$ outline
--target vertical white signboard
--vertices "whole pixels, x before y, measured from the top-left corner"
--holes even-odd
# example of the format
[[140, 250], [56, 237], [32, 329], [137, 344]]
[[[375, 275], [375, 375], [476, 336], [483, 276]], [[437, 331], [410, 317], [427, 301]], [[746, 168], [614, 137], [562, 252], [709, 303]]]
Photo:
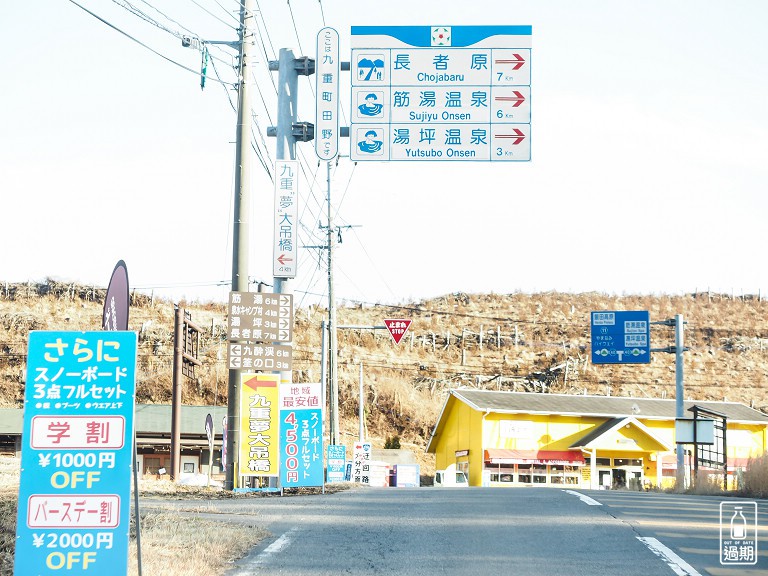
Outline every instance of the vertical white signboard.
[[275, 216], [274, 223], [273, 276], [277, 278], [296, 278], [298, 251], [298, 162], [294, 160], [277, 160], [275, 164], [274, 191], [274, 202]]
[[326, 27], [320, 30], [317, 36], [316, 55], [316, 112], [315, 135], [314, 141], [316, 154], [322, 160], [332, 160], [338, 153], [339, 125], [339, 35], [335, 29]]

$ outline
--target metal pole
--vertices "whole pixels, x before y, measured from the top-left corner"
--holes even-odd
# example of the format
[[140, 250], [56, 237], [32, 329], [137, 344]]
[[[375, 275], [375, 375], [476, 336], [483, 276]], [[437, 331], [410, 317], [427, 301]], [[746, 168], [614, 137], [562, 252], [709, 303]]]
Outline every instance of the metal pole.
[[[281, 48], [279, 53], [278, 76], [278, 114], [276, 130], [276, 160], [296, 160], [296, 141], [292, 133], [292, 126], [296, 118], [298, 75], [294, 65], [295, 58], [293, 52], [289, 49]], [[289, 285], [289, 278], [281, 277], [274, 277], [275, 293], [292, 294], [292, 289]], [[281, 372], [281, 382], [291, 383], [291, 371]], [[274, 175], [275, 179], [280, 175]]]
[[692, 481], [692, 486], [695, 488], [698, 482], [698, 470], [699, 466], [698, 455], [698, 441], [697, 434], [698, 414], [698, 410], [694, 405], [693, 416], [694, 414], [693, 423], [693, 443], [694, 465], [694, 471]]
[[[251, 179], [250, 175], [251, 145], [250, 65], [254, 46], [253, 37], [253, 29], [256, 0], [245, 0], [241, 2], [239, 40], [240, 44], [238, 99], [238, 121], [236, 135], [236, 158], [233, 224], [233, 246], [231, 291], [247, 291], [249, 274], [250, 214], [250, 193]], [[237, 468], [239, 456], [239, 402], [240, 378], [238, 370], [229, 369], [227, 416], [227, 463], [225, 473], [225, 489], [232, 490], [235, 486], [235, 472]]]
[[[724, 416], [722, 419], [723, 429], [723, 451], [724, 471], [723, 490], [728, 490], [728, 474], [727, 451], [727, 420]], [[734, 480], [736, 479], [734, 476]]]
[[364, 434], [364, 398], [363, 375], [363, 364], [361, 361], [360, 365], [359, 380], [359, 441], [362, 443], [365, 437]]
[[[296, 160], [296, 141], [292, 133], [292, 126], [296, 119], [297, 97], [298, 77], [294, 63], [294, 53], [289, 49], [281, 48], [279, 52], [278, 77], [278, 106], [276, 156], [276, 160]], [[289, 278], [283, 277], [274, 277], [274, 285], [275, 293], [282, 294], [292, 294], [293, 290], [290, 285]], [[279, 385], [290, 385], [292, 381], [292, 372], [288, 370], [279, 372], [280, 376]], [[274, 174], [275, 179], [279, 178], [279, 174]], [[277, 205], [273, 210], [277, 211]], [[289, 320], [293, 323], [293, 317]], [[287, 345], [293, 345], [289, 341]]]
[[329, 309], [329, 371], [331, 415], [331, 423], [330, 438], [331, 444], [337, 445], [339, 441], [338, 391], [337, 360], [337, 331], [336, 310], [333, 277], [333, 257], [335, 241], [331, 204], [331, 165], [330, 160], [327, 164], [327, 180], [328, 252], [328, 287]]
[[172, 381], [172, 411], [171, 434], [171, 455], [170, 476], [172, 481], [178, 481], [180, 468], [180, 422], [181, 402], [183, 379], [183, 368], [184, 310], [175, 305], [174, 330], [174, 359]]
[[[675, 341], [676, 367], [675, 371], [676, 383], [676, 418], [684, 418], [684, 412], [683, 355], [684, 349], [684, 334], [683, 336], [684, 325], [683, 316], [679, 314], [675, 316]], [[681, 444], [677, 444], [677, 464], [676, 477], [677, 489], [681, 490], [685, 488], [685, 447]]]
[[[320, 376], [322, 395], [322, 405], [325, 409], [327, 399], [329, 396], [327, 386], [327, 323], [324, 318], [321, 323], [321, 372]], [[329, 423], [328, 429], [330, 429], [330, 425]]]
[[296, 120], [298, 76], [295, 66], [295, 57], [293, 51], [282, 47], [279, 52], [278, 71], [278, 113], [276, 129], [276, 160], [296, 159], [296, 141], [292, 133], [292, 127]]
[[136, 430], [134, 425], [133, 444], [134, 459], [133, 462], [133, 474], [134, 496], [134, 514], [137, 550], [137, 562], [138, 576], [143, 576], [142, 566], [141, 530], [139, 500], [138, 471], [138, 458], [136, 436]]

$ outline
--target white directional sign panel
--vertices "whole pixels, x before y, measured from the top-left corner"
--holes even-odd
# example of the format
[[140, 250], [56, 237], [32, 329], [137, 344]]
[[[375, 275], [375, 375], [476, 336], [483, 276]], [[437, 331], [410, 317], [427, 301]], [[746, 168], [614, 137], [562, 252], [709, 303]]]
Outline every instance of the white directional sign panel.
[[531, 26], [362, 26], [352, 27], [350, 157], [354, 161], [426, 160], [515, 161], [530, 161], [531, 95]]
[[274, 190], [274, 231], [273, 254], [273, 276], [277, 278], [295, 278], [297, 271], [298, 245], [298, 176], [299, 172], [298, 161], [292, 160], [276, 160], [275, 165]]

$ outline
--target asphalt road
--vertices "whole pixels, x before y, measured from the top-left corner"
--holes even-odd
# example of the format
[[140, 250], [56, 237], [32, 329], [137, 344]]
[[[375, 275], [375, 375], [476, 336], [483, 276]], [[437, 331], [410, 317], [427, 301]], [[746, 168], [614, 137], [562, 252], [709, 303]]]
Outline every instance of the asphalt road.
[[[723, 498], [614, 491], [566, 491], [549, 488], [496, 489], [486, 488], [448, 489], [431, 488], [409, 489], [355, 489], [333, 494], [181, 503], [186, 510], [198, 504], [202, 510], [216, 510], [215, 516], [254, 521], [254, 517], [273, 534], [228, 572], [227, 576], [265, 575], [318, 576], [391, 574], [401, 576], [505, 574], [547, 576], [631, 576], [680, 575], [745, 576], [768, 575], [768, 535], [759, 541], [757, 566], [720, 566], [719, 505]], [[768, 526], [768, 501], [758, 501], [760, 527]]]

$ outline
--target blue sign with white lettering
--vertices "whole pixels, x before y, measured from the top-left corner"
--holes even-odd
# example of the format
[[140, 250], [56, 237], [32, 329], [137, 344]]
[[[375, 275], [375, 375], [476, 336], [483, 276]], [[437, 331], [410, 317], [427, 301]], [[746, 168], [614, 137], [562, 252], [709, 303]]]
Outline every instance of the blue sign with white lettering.
[[329, 445], [327, 452], [327, 479], [328, 483], [339, 482], [345, 481], [346, 457], [346, 447], [343, 445]]
[[279, 395], [280, 401], [280, 478], [282, 487], [314, 487], [323, 485], [323, 444], [322, 385], [318, 383], [295, 383], [280, 386]]
[[134, 417], [137, 338], [136, 332], [51, 332], [35, 331], [30, 333], [25, 397], [23, 439], [14, 572], [15, 576], [48, 575], [127, 574], [131, 465], [133, 457]]
[[617, 364], [650, 363], [650, 324], [648, 311], [592, 311], [591, 316], [591, 337], [592, 347], [591, 359], [593, 364]]

